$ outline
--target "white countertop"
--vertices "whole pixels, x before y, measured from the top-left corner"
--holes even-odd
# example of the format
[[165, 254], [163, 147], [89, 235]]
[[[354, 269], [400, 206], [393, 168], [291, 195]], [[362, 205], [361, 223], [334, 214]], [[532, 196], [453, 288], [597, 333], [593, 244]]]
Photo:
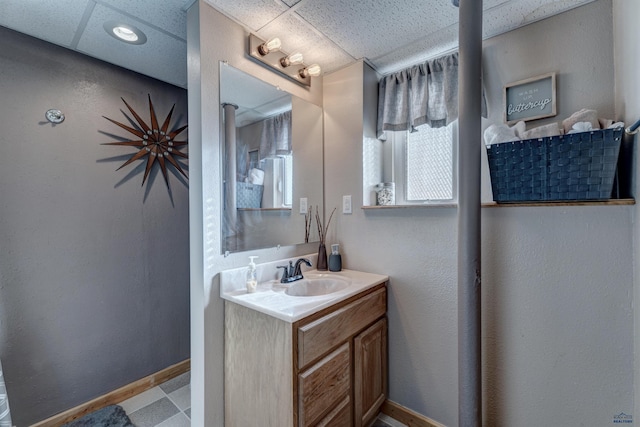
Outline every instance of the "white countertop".
[[276, 270], [275, 265], [284, 265], [285, 260], [272, 263], [258, 265], [258, 286], [255, 293], [247, 293], [245, 284], [246, 278], [246, 268], [230, 270], [221, 273], [220, 287], [221, 297], [226, 300], [258, 311], [285, 321], [292, 323], [363, 291], [385, 282], [388, 280], [388, 276], [349, 270], [344, 270], [337, 272], [310, 270], [303, 270], [303, 274], [316, 276], [320, 274], [329, 277], [334, 274], [343, 278], [348, 278], [351, 283], [345, 289], [325, 295], [313, 296], [290, 296], [284, 292], [291, 285], [282, 284], [276, 279], [260, 280], [266, 270], [271, 269]]

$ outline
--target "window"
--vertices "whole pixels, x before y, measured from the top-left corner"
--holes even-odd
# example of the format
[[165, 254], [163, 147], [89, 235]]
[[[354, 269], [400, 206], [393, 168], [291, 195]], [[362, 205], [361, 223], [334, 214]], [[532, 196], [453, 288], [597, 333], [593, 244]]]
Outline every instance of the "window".
[[259, 166], [264, 172], [264, 190], [262, 202], [262, 208], [291, 208], [293, 196], [293, 156], [290, 154], [271, 157], [261, 160]]
[[291, 154], [289, 155], [282, 156], [284, 159], [283, 165], [284, 169], [284, 200], [283, 204], [287, 207], [292, 207], [293, 191], [293, 157]]
[[408, 133], [404, 149], [404, 169], [405, 201], [409, 203], [437, 201], [454, 201], [454, 164], [453, 125], [448, 126], [434, 129], [426, 126], [421, 126], [418, 131]]
[[[426, 125], [420, 126], [413, 132], [405, 131], [387, 132], [388, 139], [384, 142], [370, 139], [365, 140], [364, 160], [365, 190], [372, 192], [377, 183], [391, 181], [395, 183], [395, 203], [398, 205], [451, 203], [456, 201], [457, 197], [456, 166], [457, 162], [457, 146], [456, 141], [457, 121], [445, 127], [432, 128]], [[368, 201], [364, 199], [365, 205], [377, 205], [373, 194]]]

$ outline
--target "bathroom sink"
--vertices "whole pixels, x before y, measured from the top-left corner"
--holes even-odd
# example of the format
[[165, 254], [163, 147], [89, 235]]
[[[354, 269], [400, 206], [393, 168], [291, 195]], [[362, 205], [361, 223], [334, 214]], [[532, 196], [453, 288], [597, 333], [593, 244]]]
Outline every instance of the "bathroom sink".
[[340, 291], [351, 285], [351, 279], [343, 276], [330, 274], [317, 273], [315, 274], [311, 274], [300, 280], [291, 284], [285, 291], [286, 294], [292, 296], [299, 296], [306, 297], [326, 295]]

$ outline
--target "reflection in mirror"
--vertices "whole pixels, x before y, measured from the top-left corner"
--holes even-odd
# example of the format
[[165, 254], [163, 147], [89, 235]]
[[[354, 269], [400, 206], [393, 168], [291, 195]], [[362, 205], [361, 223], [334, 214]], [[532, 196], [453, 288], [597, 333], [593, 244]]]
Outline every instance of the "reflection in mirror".
[[222, 139], [223, 179], [224, 187], [222, 205], [224, 215], [222, 223], [222, 252], [234, 252], [278, 246], [285, 246], [318, 241], [317, 231], [312, 225], [310, 236], [306, 239], [305, 211], [300, 212], [300, 200], [305, 199], [309, 207], [323, 212], [322, 111], [320, 107], [298, 98], [226, 64], [220, 63], [220, 84], [222, 117], [224, 122]]

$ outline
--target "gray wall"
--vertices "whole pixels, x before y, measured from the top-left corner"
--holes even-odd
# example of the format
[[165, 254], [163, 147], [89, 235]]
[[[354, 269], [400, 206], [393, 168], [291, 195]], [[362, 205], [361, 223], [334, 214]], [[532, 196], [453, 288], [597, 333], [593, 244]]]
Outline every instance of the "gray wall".
[[[640, 45], [637, 41], [640, 37], [640, 28], [637, 24], [637, 18], [640, 14], [640, 2], [632, 2], [621, 0], [613, 0], [615, 53], [616, 103], [616, 111], [619, 117], [624, 119], [626, 123], [632, 124], [640, 119], [640, 82], [638, 78], [638, 71], [640, 67]], [[634, 365], [634, 393], [635, 412], [636, 418], [640, 407], [640, 356], [640, 340], [636, 337], [640, 327], [640, 298], [640, 259], [637, 255], [638, 242], [640, 242], [640, 227], [638, 220], [640, 213], [640, 205], [636, 204], [633, 210], [633, 225], [634, 255], [633, 259], [634, 275], [633, 297], [634, 305], [634, 321], [636, 336], [634, 343], [635, 352]], [[632, 146], [637, 144], [638, 136], [627, 137], [627, 142]], [[634, 182], [638, 183], [640, 169], [635, 165], [634, 176]], [[637, 152], [634, 161], [637, 162]]]
[[[632, 207], [568, 207], [483, 208], [483, 364], [484, 426], [611, 425], [615, 414], [633, 412], [632, 232]], [[457, 426], [457, 343], [456, 210], [448, 208], [413, 208], [375, 211], [354, 209], [353, 215], [339, 215], [328, 241], [341, 243], [344, 264], [348, 268], [390, 275], [389, 320], [390, 399], [449, 426]], [[584, 107], [597, 108], [604, 117], [614, 117], [612, 1], [602, 0], [486, 41], [484, 67], [490, 114], [487, 123], [502, 123], [502, 85], [549, 71], [558, 71], [558, 122]], [[324, 77], [326, 206], [340, 206], [342, 195], [353, 194], [353, 200], [362, 200], [362, 106], [360, 93], [366, 66], [359, 64]], [[492, 200], [487, 172], [483, 180], [484, 200]]]
[[[166, 186], [161, 174], [153, 171], [148, 182], [141, 188], [144, 166], [138, 163], [114, 171], [135, 152], [131, 148], [100, 145], [126, 133], [104, 119], [103, 115], [125, 123], [123, 97], [142, 117], [148, 119], [148, 93], [162, 121], [174, 102], [176, 109], [172, 123], [185, 124], [187, 120], [186, 91], [19, 34], [0, 28], [0, 182], [0, 350], [14, 422], [22, 427], [92, 399], [189, 357], [189, 287], [188, 194], [187, 181], [169, 173], [170, 190]], [[67, 119], [55, 127], [45, 121], [44, 114], [48, 108], [61, 108]]]

